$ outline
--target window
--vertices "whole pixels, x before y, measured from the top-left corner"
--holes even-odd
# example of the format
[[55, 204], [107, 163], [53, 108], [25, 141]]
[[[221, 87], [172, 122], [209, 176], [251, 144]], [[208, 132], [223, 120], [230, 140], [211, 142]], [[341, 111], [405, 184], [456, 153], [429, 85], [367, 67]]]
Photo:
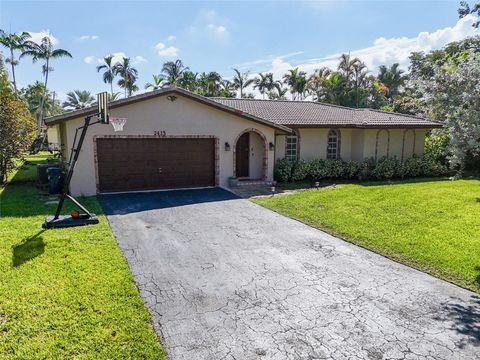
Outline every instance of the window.
[[298, 136], [295, 132], [295, 134], [289, 135], [286, 138], [286, 151], [285, 156], [287, 160], [292, 161], [297, 161], [298, 159]]
[[336, 130], [330, 130], [328, 134], [327, 147], [327, 159], [338, 159], [339, 157], [339, 132]]

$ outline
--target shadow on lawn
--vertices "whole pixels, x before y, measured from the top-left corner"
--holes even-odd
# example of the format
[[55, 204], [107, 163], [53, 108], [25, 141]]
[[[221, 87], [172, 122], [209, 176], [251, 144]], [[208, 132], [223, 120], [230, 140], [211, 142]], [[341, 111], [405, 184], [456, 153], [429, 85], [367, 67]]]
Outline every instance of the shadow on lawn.
[[46, 230], [41, 230], [36, 234], [23, 240], [21, 244], [15, 245], [12, 249], [12, 267], [18, 267], [22, 265], [26, 262], [35, 258], [43, 254], [44, 252], [45, 245], [43, 241], [43, 237], [40, 235]]

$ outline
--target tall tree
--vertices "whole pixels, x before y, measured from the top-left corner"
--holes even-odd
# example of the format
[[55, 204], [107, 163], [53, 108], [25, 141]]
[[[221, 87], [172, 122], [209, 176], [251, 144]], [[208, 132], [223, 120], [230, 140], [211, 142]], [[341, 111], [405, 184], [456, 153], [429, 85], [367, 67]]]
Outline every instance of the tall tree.
[[293, 100], [297, 100], [297, 97], [300, 97], [301, 100], [307, 89], [307, 83], [306, 74], [304, 71], [300, 71], [296, 68], [295, 69], [291, 69], [288, 73], [283, 76], [283, 82], [289, 86], [292, 97]]
[[151, 83], [149, 82], [145, 84], [145, 89], [150, 89], [155, 90], [159, 89], [164, 85], [165, 79], [162, 75], [158, 75], [154, 74], [153, 77], [153, 82]]
[[254, 78], [249, 78], [249, 74], [248, 72], [242, 73], [237, 69], [235, 68], [233, 69], [235, 73], [233, 80], [234, 88], [239, 91], [240, 98], [244, 98], [244, 89], [253, 84], [255, 80]]
[[10, 56], [4, 60], [11, 65], [12, 77], [12, 81], [14, 88], [15, 96], [18, 93], [17, 88], [15, 70], [15, 66], [19, 65], [19, 60], [15, 58], [15, 52], [18, 51], [23, 52], [28, 44], [28, 42], [31, 37], [28, 32], [23, 32], [20, 34], [9, 34], [0, 29], [0, 43], [10, 51]]
[[115, 70], [115, 64], [112, 63], [113, 59], [113, 55], [109, 55], [104, 57], [103, 61], [104, 63], [103, 64], [96, 67], [98, 73], [99, 72], [103, 70], [104, 70], [103, 75], [102, 74], [104, 83], [106, 83], [110, 84], [111, 89], [111, 93], [112, 97], [114, 93], [113, 90], [113, 82], [115, 78], [116, 75]]
[[458, 65], [454, 64], [450, 67], [444, 68], [439, 67], [435, 68], [433, 77], [427, 79], [417, 78], [412, 79], [423, 95], [423, 100], [426, 105], [427, 113], [429, 117], [443, 122], [445, 126], [442, 130], [450, 140], [448, 158], [452, 167], [456, 169], [460, 175], [465, 167], [468, 156], [479, 159], [480, 155], [480, 86], [480, 54], [471, 53], [463, 62]]
[[308, 87], [309, 91], [313, 94], [314, 101], [323, 101], [323, 99], [325, 88], [325, 83], [328, 77], [331, 73], [331, 70], [325, 67], [319, 68], [321, 69], [316, 69], [312, 75], [308, 79]]
[[[60, 58], [65, 57], [73, 57], [67, 50], [61, 49], [55, 49], [53, 45], [49, 36], [44, 36], [41, 40], [40, 44], [34, 43], [36, 42], [29, 41], [27, 45], [27, 49], [20, 55], [20, 58], [27, 56], [31, 56], [34, 63], [39, 60], [43, 60], [42, 71], [44, 75], [44, 86], [48, 91], [48, 80], [49, 72], [55, 70], [50, 65], [51, 60]], [[44, 95], [40, 108], [39, 119], [39, 124], [43, 126], [43, 109], [45, 101], [46, 100]]]
[[45, 114], [52, 115], [59, 114], [63, 112], [63, 108], [61, 107], [58, 99], [54, 99], [53, 93], [46, 90], [43, 83], [36, 81], [35, 83], [31, 84], [26, 87], [19, 90], [19, 94], [22, 99], [28, 104], [28, 108], [32, 115], [35, 115], [38, 120], [38, 115], [42, 104], [42, 99], [46, 98], [44, 100], [43, 107]]
[[198, 90], [198, 73], [194, 73], [189, 70], [185, 70], [187, 71], [183, 71], [181, 78], [177, 82], [179, 86], [185, 89], [190, 91], [195, 92]]
[[[478, 2], [473, 5], [471, 8], [467, 1], [461, 1], [460, 3], [460, 7], [458, 8], [458, 12], [459, 18], [463, 18], [469, 14], [476, 14], [478, 19], [479, 16], [480, 18], [480, 3]], [[473, 27], [478, 28], [480, 24], [480, 21], [477, 20], [476, 22], [472, 24]]]
[[67, 95], [67, 100], [61, 105], [65, 108], [73, 109], [77, 110], [78, 109], [82, 109], [90, 106], [94, 104], [95, 99], [89, 91], [83, 90], [84, 91], [78, 90], [74, 90], [73, 92], [69, 92], [65, 95]]
[[262, 94], [263, 98], [265, 98], [265, 94], [273, 90], [275, 86], [275, 82], [273, 79], [273, 73], [259, 73], [257, 78], [255, 78], [254, 84], [254, 89], [258, 89], [261, 94]]
[[15, 165], [15, 160], [22, 156], [25, 151], [29, 148], [33, 141], [35, 136], [35, 120], [27, 108], [26, 103], [15, 95], [11, 88], [7, 73], [0, 59], [0, 154], [0, 184], [5, 181], [8, 173]]
[[138, 91], [138, 87], [135, 83], [138, 77], [138, 71], [131, 64], [130, 58], [123, 57], [121, 62], [115, 64], [115, 74], [119, 75], [121, 78], [118, 82], [119, 86], [124, 89], [125, 93], [125, 97], [130, 97], [134, 91]]
[[164, 75], [166, 79], [167, 84], [170, 85], [177, 85], [181, 78], [184, 71], [188, 70], [188, 67], [185, 67], [183, 63], [180, 59], [177, 59], [177, 60], [164, 63], [162, 69], [162, 75]]
[[352, 75], [353, 74], [355, 65], [361, 61], [356, 57], [352, 58], [349, 54], [342, 54], [340, 58], [340, 61], [338, 66], [338, 70], [339, 72], [345, 79], [348, 83], [351, 79]]
[[202, 95], [211, 97], [214, 96], [218, 96], [220, 91], [221, 86], [222, 78], [220, 74], [216, 72], [211, 72], [207, 73], [201, 73], [199, 78], [199, 82], [200, 92]]
[[232, 97], [236, 97], [236, 87], [232, 81], [226, 80], [221, 80], [220, 85], [220, 87], [218, 95], [222, 97], [227, 97], [231, 98]]
[[386, 86], [388, 90], [387, 97], [392, 98], [398, 94], [399, 90], [405, 83], [407, 79], [407, 75], [403, 75], [404, 71], [399, 68], [399, 63], [393, 63], [389, 68], [384, 65], [379, 66], [378, 80]]

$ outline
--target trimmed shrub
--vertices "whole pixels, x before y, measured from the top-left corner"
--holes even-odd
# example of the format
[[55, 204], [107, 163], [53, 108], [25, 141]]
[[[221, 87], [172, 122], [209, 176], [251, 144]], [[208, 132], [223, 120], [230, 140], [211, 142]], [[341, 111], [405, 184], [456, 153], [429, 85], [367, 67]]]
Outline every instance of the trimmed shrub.
[[293, 164], [292, 162], [286, 159], [280, 159], [282, 160], [278, 160], [275, 166], [274, 173], [274, 179], [279, 182], [287, 182], [291, 181], [292, 172]]
[[373, 175], [373, 172], [376, 166], [375, 160], [373, 158], [369, 158], [362, 161], [359, 165], [358, 179], [361, 180], [367, 180], [372, 179]]
[[383, 157], [377, 162], [374, 170], [373, 171], [373, 176], [377, 179], [391, 179], [398, 176], [401, 171], [400, 167], [400, 163], [395, 157], [391, 158]]
[[312, 180], [317, 181], [323, 179], [327, 177], [327, 172], [325, 167], [324, 160], [320, 159], [313, 159], [315, 160], [311, 160], [308, 164], [308, 177]]
[[373, 158], [366, 159], [361, 162], [353, 161], [346, 161], [334, 159], [315, 159], [307, 162], [303, 160], [292, 162], [285, 159], [277, 161], [274, 173], [276, 181], [283, 182], [296, 182], [303, 181], [307, 179], [314, 181], [325, 179], [357, 179], [361, 180], [380, 179], [387, 179], [422, 176], [439, 176], [448, 174], [448, 167], [426, 156], [421, 157], [415, 156], [402, 162], [395, 157], [391, 158], [384, 157], [376, 162]]
[[344, 163], [345, 171], [345, 178], [348, 179], [357, 179], [360, 171], [360, 163], [359, 163], [355, 161], [348, 161]]
[[308, 163], [303, 160], [299, 160], [293, 164], [293, 167], [291, 175], [291, 181], [297, 182], [302, 181], [306, 179], [308, 175], [308, 170], [309, 168], [307, 164]]

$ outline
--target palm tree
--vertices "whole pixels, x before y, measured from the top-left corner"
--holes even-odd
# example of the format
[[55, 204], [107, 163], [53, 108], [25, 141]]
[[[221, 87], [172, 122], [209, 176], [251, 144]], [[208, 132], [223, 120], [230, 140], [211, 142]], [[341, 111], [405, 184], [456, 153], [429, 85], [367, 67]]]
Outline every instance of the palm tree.
[[379, 69], [378, 80], [388, 88], [387, 98], [391, 98], [398, 94], [399, 90], [405, 83], [408, 77], [405, 75], [401, 75], [405, 72], [399, 68], [399, 64], [394, 62], [389, 69], [384, 65], [380, 66]]
[[223, 97], [227, 97], [231, 98], [232, 97], [236, 97], [236, 91], [235, 93], [236, 87], [232, 81], [226, 80], [221, 80], [220, 84], [219, 95]]
[[200, 92], [205, 96], [210, 96], [208, 97], [216, 96], [219, 94], [222, 78], [220, 74], [216, 72], [210, 72], [208, 73], [201, 73], [199, 81], [200, 88]]
[[[355, 98], [355, 106], [358, 108], [360, 105], [360, 97], [359, 95], [360, 89], [365, 90], [365, 80], [367, 73], [367, 68], [365, 64], [359, 60], [359, 61], [355, 62], [353, 66], [353, 83]], [[366, 91], [361, 91], [364, 92]]]
[[162, 69], [162, 73], [165, 77], [168, 85], [177, 85], [177, 84], [181, 78], [184, 71], [188, 70], [188, 67], [185, 67], [183, 63], [180, 59], [177, 59], [177, 60], [164, 63]]
[[197, 79], [198, 77], [198, 73], [193, 73], [192, 71], [186, 70], [187, 71], [183, 71], [181, 78], [177, 82], [179, 86], [185, 89], [193, 92], [197, 91], [198, 87], [198, 83]]
[[283, 76], [283, 82], [290, 87], [290, 91], [292, 94], [293, 101], [297, 99], [297, 93], [300, 97], [301, 100], [307, 89], [307, 84], [306, 73], [295, 68], [296, 69], [290, 69], [288, 73]]
[[[61, 49], [54, 49], [53, 45], [51, 41], [50, 37], [46, 36], [41, 39], [40, 44], [30, 41], [25, 44], [26, 48], [20, 56], [20, 58], [27, 56], [31, 56], [34, 63], [39, 60], [44, 60], [45, 62], [42, 66], [42, 70], [44, 77], [44, 85], [45, 89], [48, 89], [48, 78], [49, 72], [54, 70], [50, 65], [50, 60], [65, 57], [73, 57], [67, 50]], [[43, 108], [45, 101], [45, 97], [44, 95], [41, 105], [40, 109], [39, 118], [40, 126], [43, 122]]]
[[153, 77], [153, 83], [148, 82], [148, 83], [145, 84], [145, 89], [153, 88], [152, 89], [152, 90], [156, 90], [161, 88], [164, 84], [165, 79], [162, 75], [158, 75], [154, 74]]
[[350, 55], [351, 54], [342, 54], [340, 58], [340, 62], [338, 66], [338, 70], [340, 74], [344, 76], [345, 79], [348, 83], [351, 79], [351, 76], [354, 70], [354, 66], [361, 61], [356, 57], [352, 59]]
[[312, 75], [308, 79], [308, 83], [307, 85], [309, 90], [313, 95], [314, 100], [320, 101], [324, 91], [325, 82], [330, 74], [331, 74], [331, 70], [325, 67], [319, 68], [321, 69], [316, 69]]
[[102, 70], [106, 70], [103, 73], [103, 79], [104, 83], [109, 83], [111, 88], [111, 95], [113, 95], [113, 82], [116, 75], [115, 70], [115, 64], [112, 64], [113, 56], [114, 55], [108, 55], [103, 58], [104, 64], [100, 65], [96, 67], [98, 73]]
[[337, 72], [332, 72], [325, 80], [321, 93], [318, 94], [318, 99], [332, 104], [342, 105], [344, 103], [345, 93], [345, 82], [341, 74]]
[[0, 44], [9, 49], [10, 53], [10, 57], [5, 58], [6, 63], [10, 63], [12, 71], [12, 80], [14, 87], [14, 91], [17, 95], [17, 87], [16, 83], [15, 66], [19, 65], [19, 60], [15, 58], [15, 50], [24, 51], [27, 44], [31, 36], [28, 32], [23, 32], [20, 34], [8, 34], [2, 30], [0, 30]]
[[123, 57], [121, 62], [115, 64], [114, 69], [116, 75], [120, 75], [121, 79], [118, 81], [118, 85], [122, 88], [124, 88], [125, 93], [125, 97], [130, 97], [133, 92], [138, 90], [138, 86], [135, 83], [138, 77], [138, 70], [131, 66], [130, 58]]
[[69, 92], [65, 95], [67, 95], [67, 100], [61, 105], [65, 108], [82, 109], [90, 106], [94, 104], [95, 99], [89, 91], [74, 90], [73, 92]]
[[254, 84], [254, 89], [258, 89], [260, 93], [261, 93], [263, 98], [265, 98], [265, 93], [272, 91], [276, 85], [275, 86], [276, 82], [273, 79], [273, 73], [259, 73], [258, 75], [259, 77], [254, 80], [255, 86]]
[[249, 74], [250, 73], [246, 72], [242, 74], [238, 69], [234, 68], [235, 75], [233, 79], [233, 83], [235, 90], [239, 90], [240, 92], [240, 98], [244, 98], [244, 89], [254, 83], [255, 79], [253, 78], [249, 78]]
[[119, 99], [121, 94], [120, 92], [116, 92], [112, 94], [108, 94], [108, 101], [111, 102]]
[[288, 88], [284, 87], [283, 87], [281, 82], [277, 81], [275, 84], [274, 88], [273, 90], [268, 92], [268, 98], [271, 100], [286, 100], [286, 93], [288, 92]]

